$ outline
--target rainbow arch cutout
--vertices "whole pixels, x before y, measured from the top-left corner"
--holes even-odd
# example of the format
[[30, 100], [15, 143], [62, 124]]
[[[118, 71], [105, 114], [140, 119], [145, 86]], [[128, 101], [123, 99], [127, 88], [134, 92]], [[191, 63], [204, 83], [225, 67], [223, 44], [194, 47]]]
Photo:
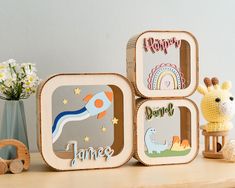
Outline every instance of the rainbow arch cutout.
[[185, 87], [185, 80], [183, 74], [175, 64], [167, 64], [161, 63], [163, 64], [158, 65], [152, 69], [147, 80], [148, 84], [147, 87], [151, 90], [159, 90], [166, 89], [164, 90], [179, 89], [184, 89]]

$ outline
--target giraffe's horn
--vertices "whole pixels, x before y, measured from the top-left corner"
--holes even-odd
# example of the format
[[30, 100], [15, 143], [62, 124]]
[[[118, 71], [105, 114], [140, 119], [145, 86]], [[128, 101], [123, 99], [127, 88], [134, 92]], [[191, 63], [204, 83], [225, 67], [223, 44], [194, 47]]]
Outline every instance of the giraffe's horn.
[[219, 84], [219, 82], [218, 78], [214, 77], [211, 79], [213, 86], [214, 84], [214, 86]]
[[207, 87], [213, 86], [212, 85], [212, 83], [210, 78], [206, 77], [204, 78], [204, 82], [206, 86]]

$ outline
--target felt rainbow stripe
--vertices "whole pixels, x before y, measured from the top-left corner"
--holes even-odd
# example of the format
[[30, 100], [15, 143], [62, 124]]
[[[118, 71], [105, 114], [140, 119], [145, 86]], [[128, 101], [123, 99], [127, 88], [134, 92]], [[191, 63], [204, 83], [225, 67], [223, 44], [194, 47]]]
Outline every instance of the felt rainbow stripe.
[[174, 89], [181, 89], [185, 88], [185, 80], [182, 73], [177, 67], [176, 65], [172, 64], [167, 64], [161, 63], [163, 64], [158, 65], [152, 69], [147, 80], [148, 84], [148, 89], [153, 90], [160, 90], [161, 88], [161, 84], [162, 80], [166, 75], [170, 75], [172, 77], [174, 86]]

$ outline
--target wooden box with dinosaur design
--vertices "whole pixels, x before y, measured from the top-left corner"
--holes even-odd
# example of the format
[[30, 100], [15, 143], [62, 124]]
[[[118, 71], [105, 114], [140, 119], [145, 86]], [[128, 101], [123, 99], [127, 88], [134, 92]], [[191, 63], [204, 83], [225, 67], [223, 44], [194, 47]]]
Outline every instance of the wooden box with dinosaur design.
[[120, 75], [116, 74], [103, 74], [64, 74], [56, 75], [51, 77], [41, 84], [38, 90], [38, 144], [43, 158], [48, 165], [55, 169], [60, 170], [94, 169], [99, 168], [111, 168], [121, 166], [131, 158], [133, 150], [133, 109], [134, 105], [133, 88], [127, 79]]
[[146, 31], [130, 39], [127, 45], [127, 75], [129, 79], [133, 84], [137, 95], [146, 98], [163, 98], [170, 97], [179, 98], [191, 95], [196, 90], [198, 83], [198, 45], [194, 36], [188, 32], [182, 31]]
[[194, 159], [198, 152], [199, 144], [198, 137], [199, 139], [199, 133], [198, 110], [195, 104], [191, 100], [187, 99], [174, 99], [160, 100], [138, 99], [137, 102], [136, 122], [135, 149], [135, 157], [141, 162], [146, 165], [153, 165], [172, 164], [185, 163], [189, 162]]

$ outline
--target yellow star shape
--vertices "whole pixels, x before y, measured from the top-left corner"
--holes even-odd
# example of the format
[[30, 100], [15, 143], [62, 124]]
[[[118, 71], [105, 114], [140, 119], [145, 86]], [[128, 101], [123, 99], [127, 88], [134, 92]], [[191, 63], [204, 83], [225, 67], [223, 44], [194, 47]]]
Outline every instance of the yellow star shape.
[[74, 91], [75, 95], [79, 95], [81, 91], [81, 89], [79, 88], [75, 88]]
[[68, 100], [67, 99], [63, 99], [63, 101], [62, 101], [65, 106], [68, 102]]
[[102, 125], [101, 130], [102, 132], [106, 132], [107, 128], [103, 126]]
[[118, 120], [115, 116], [112, 120], [112, 123], [113, 125], [118, 124]]
[[84, 137], [84, 142], [89, 142], [90, 140], [91, 139], [87, 136]]

